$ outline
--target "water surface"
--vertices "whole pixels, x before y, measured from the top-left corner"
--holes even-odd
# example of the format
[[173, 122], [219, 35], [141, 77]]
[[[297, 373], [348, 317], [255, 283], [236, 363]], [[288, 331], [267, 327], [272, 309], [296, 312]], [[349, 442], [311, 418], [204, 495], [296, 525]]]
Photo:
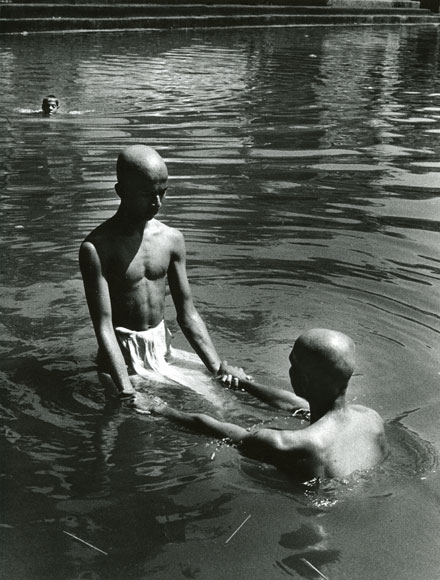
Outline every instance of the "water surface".
[[[360, 27], [104, 34], [0, 37], [1, 222], [0, 449], [2, 459], [1, 560], [4, 576], [12, 580], [224, 578], [247, 580], [320, 577], [307, 562], [333, 580], [437, 580], [440, 562], [438, 453], [440, 449], [439, 417], [440, 347], [440, 88], [439, 31], [433, 27]], [[187, 241], [188, 268], [196, 303], [222, 356], [245, 367], [257, 377], [286, 386], [290, 346], [301, 331], [318, 325], [346, 331], [358, 344], [357, 368], [349, 399], [372, 407], [385, 418], [392, 454], [387, 463], [371, 473], [342, 482], [298, 486], [273, 468], [242, 457], [235, 449], [128, 410], [106, 407], [94, 370], [95, 343], [76, 262], [79, 243], [90, 230], [116, 210], [115, 158], [122, 147], [140, 141], [156, 147], [166, 160], [172, 178], [160, 219], [184, 232]], [[247, 396], [224, 392], [224, 418], [246, 425], [289, 426], [296, 420], [270, 412]], [[210, 410], [209, 404], [184, 390], [167, 389], [163, 395], [181, 408]], [[54, 92], [62, 101], [58, 116], [45, 120], [37, 112], [43, 95]], [[177, 346], [186, 348], [169, 298], [167, 309]], [[76, 541], [63, 532], [70, 532], [104, 551], [106, 555]], [[251, 518], [227, 544], [227, 540], [249, 514]]]

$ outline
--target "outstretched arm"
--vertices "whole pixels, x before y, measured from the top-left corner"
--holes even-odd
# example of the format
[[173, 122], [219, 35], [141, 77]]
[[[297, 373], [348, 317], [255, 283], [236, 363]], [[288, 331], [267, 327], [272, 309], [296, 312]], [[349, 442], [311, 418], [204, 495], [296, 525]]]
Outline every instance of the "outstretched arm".
[[247, 430], [237, 425], [230, 423], [220, 421], [208, 415], [199, 413], [189, 413], [178, 410], [168, 406], [163, 401], [151, 407], [151, 413], [157, 415], [163, 416], [194, 431], [219, 438], [227, 438], [236, 443], [240, 442], [249, 435]]
[[108, 361], [111, 376], [121, 396], [131, 396], [134, 392], [127, 370], [126, 365], [115, 334], [112, 322], [112, 311], [108, 285], [102, 272], [101, 262], [96, 249], [92, 243], [84, 242], [80, 248], [79, 259], [86, 297], [98, 344]]
[[239, 374], [240, 369], [235, 369], [223, 361], [220, 366], [219, 375], [222, 381], [228, 381], [228, 372], [234, 374], [239, 377], [238, 381], [231, 382], [236, 388], [243, 389], [257, 398], [275, 408], [291, 411], [302, 409], [309, 410], [309, 403], [304, 399], [291, 392], [278, 388], [266, 385], [256, 383], [245, 378]]
[[152, 414], [164, 416], [176, 423], [184, 426], [194, 431], [219, 438], [227, 438], [239, 446], [244, 453], [258, 459], [277, 465], [281, 465], [287, 461], [290, 454], [302, 454], [305, 449], [302, 432], [293, 432], [264, 428], [252, 433], [237, 425], [220, 421], [206, 414], [182, 412], [168, 406], [163, 401], [159, 400], [149, 409]]

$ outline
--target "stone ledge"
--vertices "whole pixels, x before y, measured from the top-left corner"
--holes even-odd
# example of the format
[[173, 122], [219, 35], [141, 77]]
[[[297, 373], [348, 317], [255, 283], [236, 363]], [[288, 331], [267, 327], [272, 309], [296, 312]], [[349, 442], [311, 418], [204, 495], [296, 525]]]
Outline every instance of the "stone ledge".
[[386, 8], [420, 8], [420, 2], [412, 0], [328, 0], [328, 6], [337, 8], [342, 7], [347, 7], [355, 9], [360, 9], [367, 8], [371, 9]]
[[210, 2], [184, 4], [173, 0], [159, 0], [152, 3], [135, 3], [101, 1], [97, 4], [85, 2], [74, 4], [70, 2], [28, 2], [0, 3], [0, 33], [41, 32], [141, 29], [171, 29], [281, 26], [383, 24], [439, 24], [439, 17], [431, 11], [420, 8], [420, 3], [413, 0], [327, 0], [306, 0], [308, 4], [293, 4], [293, 0], [275, 4], [263, 3], [252, 5], [248, 1], [231, 3], [223, 1], [220, 5]]
[[[408, 2], [397, 11], [384, 0], [373, 0], [379, 4], [373, 8], [367, 2], [355, 8], [349, 4], [353, 0], [334, 0], [338, 3], [330, 6], [278, 6], [258, 5], [253, 7], [238, 4], [226, 5], [180, 4], [179, 6], [171, 5], [114, 4], [110, 5], [102, 4], [67, 5], [46, 3], [38, 4], [8, 4], [0, 5], [0, 18], [8, 19], [31, 18], [78, 17], [82, 18], [91, 17], [118, 17], [127, 18], [143, 16], [148, 17], [175, 17], [196, 16], [200, 17], [221, 16], [242, 16], [256, 17], [262, 15], [278, 15], [289, 16], [303, 14], [334, 14], [355, 13], [361, 15], [366, 13], [383, 14], [423, 14], [419, 9], [419, 3]], [[417, 9], [410, 5], [417, 4]]]

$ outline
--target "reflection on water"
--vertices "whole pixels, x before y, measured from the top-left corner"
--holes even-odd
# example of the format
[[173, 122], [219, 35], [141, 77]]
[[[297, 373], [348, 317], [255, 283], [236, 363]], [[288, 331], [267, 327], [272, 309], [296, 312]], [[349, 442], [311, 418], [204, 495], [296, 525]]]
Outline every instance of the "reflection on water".
[[[438, 573], [439, 482], [437, 472], [439, 396], [440, 212], [440, 111], [439, 34], [436, 28], [364, 28], [209, 31], [11, 37], [0, 39], [1, 227], [0, 451], [2, 459], [2, 562], [7, 578], [60, 579], [220, 578], [283, 578], [318, 578], [314, 567], [330, 578], [436, 580]], [[166, 159], [172, 179], [161, 219], [185, 232], [193, 293], [220, 353], [260, 377], [286, 385], [290, 346], [301, 331], [312, 326], [336, 327], [354, 338], [358, 346], [357, 369], [350, 388], [350, 399], [373, 407], [386, 418], [392, 454], [382, 466], [351, 481], [299, 488], [280, 472], [240, 456], [236, 449], [203, 438], [163, 422], [106, 406], [94, 370], [95, 345], [77, 265], [77, 249], [84, 235], [116, 209], [114, 162], [121, 147], [141, 141], [155, 146]], [[223, 417], [247, 425], [301, 422], [272, 414], [244, 394], [224, 393]], [[176, 406], [213, 411], [208, 402], [182, 390], [170, 389], [164, 393]], [[58, 115], [47, 120], [34, 113], [47, 93], [55, 93], [62, 103]], [[66, 530], [108, 553], [108, 557], [70, 538]], [[226, 546], [225, 541], [250, 513], [251, 518]], [[179, 332], [175, 346], [188, 348]], [[174, 321], [171, 300], [167, 311]]]

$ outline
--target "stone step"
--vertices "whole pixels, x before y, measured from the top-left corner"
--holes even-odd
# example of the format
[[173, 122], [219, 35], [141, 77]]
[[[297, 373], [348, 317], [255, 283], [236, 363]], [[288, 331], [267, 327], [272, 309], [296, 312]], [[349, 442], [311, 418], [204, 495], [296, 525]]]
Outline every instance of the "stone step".
[[[102, 5], [111, 5], [116, 4], [133, 5], [140, 4], [146, 7], [157, 5], [168, 5], [180, 6], [186, 3], [181, 0], [101, 0], [97, 3], [92, 0], [50, 0], [50, 3], [45, 0], [0, 0], [0, 5], [7, 4], [45, 5], [43, 4], [76, 6], [93, 5], [97, 4]], [[254, 7], [255, 5], [262, 6], [271, 6], [275, 5], [288, 6], [297, 6], [318, 5], [323, 6], [328, 5], [329, 0], [260, 0], [227, 0], [217, 0], [199, 0], [192, 3], [205, 6], [220, 5], [245, 5]], [[382, 0], [389, 3], [400, 2], [401, 0]]]
[[[273, 6], [295, 7], [300, 6], [325, 6], [336, 5], [340, 6], [344, 5], [356, 8], [363, 7], [394, 7], [398, 8], [419, 6], [420, 2], [416, 0], [237, 0], [202, 0], [190, 3], [194, 5], [209, 6], [215, 6], [224, 5], [228, 6], [237, 5], [249, 6], [253, 8], [264, 6], [268, 7]], [[94, 0], [50, 0], [50, 3], [45, 0], [0, 0], [0, 5], [44, 5], [48, 4], [53, 5], [79, 6], [90, 5], [112, 5], [116, 4], [121, 5], [133, 5], [140, 4], [146, 7], [158, 5], [163, 5], [168, 6], [172, 5], [179, 7], [186, 4], [180, 0], [146, 0], [142, 1], [136, 0], [99, 0], [99, 2], [94, 2]]]
[[356, 9], [369, 8], [375, 9], [378, 8], [406, 8], [411, 7], [415, 8], [420, 7], [420, 1], [404, 0], [328, 0], [327, 6], [338, 7], [348, 7]]
[[[214, 5], [192, 4], [171, 5], [115, 4], [110, 5], [103, 4], [70, 5], [52, 4], [6, 4], [0, 5], [0, 19], [67, 18], [75, 17], [86, 18], [109, 18], [154, 17], [168, 16], [172, 17], [185, 16], [198, 16], [196, 17], [243, 15], [251, 16], [266, 15], [293, 15], [308, 14], [312, 15], [321, 14], [348, 14], [353, 12], [353, 8], [338, 1], [338, 5], [326, 6], [280, 6], [256, 5], [251, 8], [247, 5], [236, 4], [232, 5]], [[382, 4], [372, 9], [369, 5], [356, 8], [356, 14], [365, 14], [369, 13], [382, 14], [390, 13], [390, 8]], [[418, 2], [408, 3], [398, 10], [399, 14], [413, 14], [415, 9], [419, 15]]]
[[391, 11], [379, 13], [365, 9], [360, 15], [359, 11], [343, 12], [331, 10], [326, 14], [307, 13], [301, 14], [228, 15], [194, 16], [175, 17], [171, 16], [150, 17], [110, 18], [103, 17], [97, 18], [46, 18], [0, 19], [0, 33], [68, 31], [111, 30], [138, 29], [178, 29], [220, 27], [241, 27], [292, 25], [319, 25], [382, 24], [425, 24], [438, 22], [437, 17], [428, 11], [416, 10], [410, 14], [395, 13]]
[[257, 3], [253, 0], [222, 0], [220, 4], [212, 0], [195, 3], [184, 3], [180, 0], [151, 0], [130, 2], [126, 0], [99, 0], [99, 4], [88, 0], [53, 0], [49, 2], [38, 0], [0, 0], [0, 33], [16, 33], [26, 31], [41, 31], [151, 29], [229, 27], [275, 26], [349, 24], [410, 24], [439, 23], [439, 17], [423, 5], [429, 0], [324, 0], [262, 0]]
[[[327, 5], [330, 0], [238, 0], [202, 0], [204, 1], [197, 0], [193, 4], [205, 5], [233, 5], [238, 4], [252, 6], [270, 6], [274, 5], [291, 6], [318, 5]], [[78, 5], [88, 5], [99, 4], [103, 5], [120, 4], [126, 4], [130, 5], [137, 4], [141, 4], [145, 6], [158, 5], [174, 5], [179, 6], [186, 3], [181, 0], [146, 0], [142, 1], [136, 0], [99, 0], [99, 3], [92, 0], [51, 0], [49, 4]], [[32, 4], [34, 5], [47, 4], [47, 0], [0, 0], [0, 4]], [[394, 3], [402, 0], [385, 0], [388, 2]], [[357, 2], [362, 2], [362, 0], [357, 0]]]

